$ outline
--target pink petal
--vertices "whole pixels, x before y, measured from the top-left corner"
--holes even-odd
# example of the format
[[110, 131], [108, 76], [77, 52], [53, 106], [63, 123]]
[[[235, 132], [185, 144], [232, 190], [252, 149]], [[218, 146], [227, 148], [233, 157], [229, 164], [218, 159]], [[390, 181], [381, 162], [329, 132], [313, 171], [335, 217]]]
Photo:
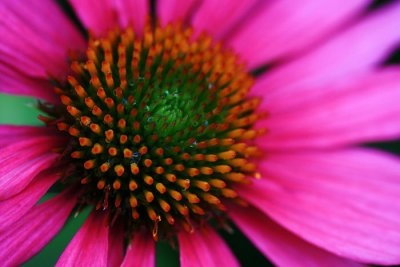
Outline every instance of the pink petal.
[[32, 137], [39, 136], [53, 136], [58, 134], [57, 131], [47, 127], [39, 126], [27, 126], [5, 125], [0, 125], [0, 148], [13, 144], [13, 143], [23, 141]]
[[55, 103], [59, 102], [59, 98], [53, 91], [53, 86], [49, 82], [47, 78], [39, 78], [29, 77], [23, 72], [17, 70], [12, 67], [12, 64], [8, 65], [3, 62], [0, 62], [0, 93], [33, 97], [41, 99], [47, 101], [51, 103]]
[[41, 173], [35, 177], [33, 181], [27, 186], [26, 186], [24, 190], [10, 198], [7, 199], [0, 202], [0, 232], [7, 228], [10, 225], [14, 223], [29, 211], [58, 179], [60, 175], [52, 171], [45, 173]]
[[216, 39], [218, 40], [230, 31], [235, 31], [234, 27], [243, 20], [246, 15], [250, 16], [254, 12], [250, 12], [260, 1], [256, 0], [237, 1], [225, 0], [221, 0], [217, 1], [213, 0], [203, 0], [194, 14], [191, 23], [195, 31], [199, 33], [205, 31], [212, 35]]
[[33, 179], [37, 174], [53, 165], [56, 160], [60, 155], [50, 151], [57, 146], [57, 142], [61, 139], [54, 137], [32, 137], [30, 139], [16, 143], [11, 146], [8, 146], [0, 150], [0, 156], [2, 160], [0, 163], [0, 200], [6, 199], [22, 191]]
[[70, 3], [86, 28], [92, 31], [99, 36], [105, 35], [110, 30], [117, 26], [125, 27], [133, 23], [136, 33], [142, 33], [149, 7], [148, 5], [148, 1], [144, 0], [129, 0], [125, 1], [121, 0], [104, 0], [100, 1], [96, 0], [69, 0]]
[[[1, 46], [1, 61], [11, 64], [18, 69], [31, 76], [43, 78], [48, 78], [48, 74], [56, 75], [60, 74], [64, 75], [68, 67], [67, 55], [68, 49], [83, 49], [85, 44], [83, 37], [68, 18], [63, 13], [54, 1], [46, 0], [40, 2], [24, 0], [19, 1], [3, 0], [0, 6], [0, 11], [4, 16], [0, 17], [1, 24], [1, 31], [3, 35]], [[45, 16], [46, 20], [42, 20]]]
[[379, 10], [368, 16], [352, 27], [343, 32], [330, 41], [291, 63], [285, 64], [281, 67], [267, 73], [262, 77], [260, 77], [254, 89], [275, 99], [276, 95], [289, 94], [294, 90], [310, 86], [314, 87], [326, 85], [333, 81], [368, 71], [373, 69], [387, 57], [398, 44], [400, 40], [400, 32], [398, 29], [398, 19], [400, 15], [400, 3], [396, 3]]
[[360, 0], [346, 2], [331, 0], [326, 1], [310, 0], [297, 1], [285, 0], [264, 4], [259, 6], [249, 21], [244, 21], [239, 29], [235, 31], [233, 37], [228, 43], [245, 58], [249, 63], [251, 69], [259, 65], [303, 50], [314, 44], [318, 41], [332, 34], [347, 21], [362, 10], [370, 1]]
[[108, 245], [109, 245], [108, 241], [109, 229], [105, 224], [106, 223], [105, 219], [106, 219], [105, 213], [99, 213], [94, 210], [81, 228], [80, 228], [59, 259], [56, 265], [57, 267], [64, 266], [107, 266]]
[[123, 262], [121, 267], [148, 267], [155, 266], [155, 244], [150, 234], [146, 232], [139, 232], [134, 235], [132, 240], [128, 248]]
[[118, 14], [119, 24], [120, 26], [125, 27], [133, 25], [135, 32], [139, 34], [139, 35], [143, 33], [143, 31], [146, 21], [146, 17], [150, 16], [149, 11], [149, 1], [145, 0], [115, 0], [115, 6]]
[[[400, 137], [400, 117], [396, 115], [400, 113], [400, 106], [397, 101], [400, 97], [400, 67], [386, 69], [346, 81], [340, 81], [322, 87], [299, 90], [290, 96], [282, 95], [280, 99], [275, 98], [263, 105], [271, 113], [270, 117], [258, 125], [268, 129], [268, 133], [257, 141], [263, 148], [280, 150], [291, 148], [322, 147], [329, 147], [348, 144], [396, 139]], [[279, 104], [287, 109], [279, 112]]]
[[[82, 50], [84, 47], [84, 40], [78, 31], [60, 9], [55, 2], [50, 0], [38, 1], [20, 0], [22, 1], [3, 0], [0, 4], [0, 31], [3, 37], [0, 46], [0, 63], [1, 69], [7, 68], [13, 76], [29, 79], [32, 83], [36, 78], [40, 84], [48, 80], [50, 74], [59, 78], [63, 76], [68, 68], [68, 49], [75, 49]], [[0, 92], [19, 93], [24, 93], [27, 89], [22, 88], [23, 86], [15, 88], [6, 88], [10, 83], [6, 74], [2, 72], [0, 79], [1, 83]]]
[[197, 229], [192, 233], [188, 233], [183, 231], [179, 232], [178, 237], [180, 252], [180, 262], [182, 267], [194, 266], [194, 262], [197, 267], [210, 267], [231, 266], [229, 267], [239, 266], [239, 263], [222, 238], [210, 227], [207, 226], [201, 229]]
[[359, 264], [334, 255], [313, 245], [294, 235], [277, 224], [253, 207], [248, 207], [244, 208], [237, 206], [231, 206], [229, 215], [240, 229], [266, 257], [270, 259], [278, 266], [284, 266], [301, 267], [305, 266], [312, 267], [327, 266], [325, 267], [359, 266]]
[[113, 0], [104, 0], [100, 1], [96, 0], [69, 0], [70, 3], [83, 25], [89, 30], [93, 32], [99, 36], [104, 35], [108, 31], [114, 28], [118, 23], [113, 4]]
[[310, 242], [340, 256], [361, 262], [388, 265], [400, 264], [400, 203], [397, 199], [400, 194], [400, 160], [394, 156], [376, 151], [364, 149], [350, 149], [328, 152], [295, 153], [279, 154], [270, 153], [268, 159], [259, 167], [264, 179], [254, 181], [253, 185], [247, 185], [236, 188], [241, 196], [289, 230]]
[[109, 235], [108, 260], [107, 258], [108, 262], [107, 267], [117, 267], [121, 266], [124, 256], [124, 233], [122, 225], [115, 225], [110, 228]]
[[186, 22], [191, 17], [192, 13], [196, 11], [200, 3], [200, 0], [189, 0], [185, 1], [175, 0], [161, 0], [156, 3], [157, 18], [162, 26], [165, 26], [167, 23], [179, 21]]
[[34, 207], [23, 217], [9, 226], [6, 230], [1, 232], [0, 237], [0, 261], [3, 266], [18, 266], [41, 250], [57, 233], [62, 227], [76, 203], [77, 198], [69, 192], [65, 192], [41, 204]]

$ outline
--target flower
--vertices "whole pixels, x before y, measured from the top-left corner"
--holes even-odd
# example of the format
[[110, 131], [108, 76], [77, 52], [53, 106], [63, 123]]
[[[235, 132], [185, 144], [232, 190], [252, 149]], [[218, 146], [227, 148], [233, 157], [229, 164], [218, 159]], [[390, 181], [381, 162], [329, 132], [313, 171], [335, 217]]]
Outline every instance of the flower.
[[[360, 147], [362, 143], [397, 139], [400, 135], [398, 99], [400, 95], [399, 67], [381, 64], [400, 40], [397, 22], [400, 12], [398, 1], [373, 10], [367, 9], [369, 1], [355, 0], [348, 2], [307, 0], [266, 3], [262, 1], [139, 1], [108, 1], [70, 0], [70, 4], [89, 35], [88, 40], [53, 1], [19, 1], [3, 0], [0, 5], [2, 39], [0, 45], [0, 92], [39, 98], [44, 127], [1, 125], [0, 130], [0, 214], [0, 258], [3, 265], [14, 266], [22, 263], [38, 252], [61, 228], [72, 211], [87, 206], [93, 207], [91, 214], [60, 257], [57, 266], [154, 265], [154, 241], [161, 237], [179, 244], [181, 266], [239, 266], [238, 261], [212, 226], [224, 226], [231, 221], [275, 264], [283, 266], [344, 266], [365, 263], [391, 265], [400, 263], [399, 159], [387, 153]], [[35, 204], [56, 182], [64, 188], [57, 196], [40, 204]]]

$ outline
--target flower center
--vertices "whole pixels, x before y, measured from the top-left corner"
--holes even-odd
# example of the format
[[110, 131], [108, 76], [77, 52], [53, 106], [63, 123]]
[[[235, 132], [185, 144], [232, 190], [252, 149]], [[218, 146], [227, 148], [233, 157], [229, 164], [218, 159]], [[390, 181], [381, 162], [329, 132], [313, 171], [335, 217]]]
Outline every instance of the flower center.
[[105, 38], [89, 40], [85, 61], [73, 61], [71, 68], [73, 73], [68, 78], [68, 84], [56, 89], [63, 105], [57, 119], [57, 126], [59, 130], [68, 132], [71, 137], [65, 158], [73, 167], [73, 171], [64, 180], [71, 182], [80, 181], [81, 195], [80, 200], [83, 205], [92, 204], [108, 213], [111, 219], [122, 219], [130, 232], [144, 227], [152, 231], [155, 239], [158, 235], [167, 236], [182, 228], [189, 231], [204, 220], [221, 216], [226, 209], [223, 203], [229, 200], [241, 203], [240, 199], [232, 188], [233, 183], [248, 183], [246, 176], [252, 174], [257, 166], [250, 160], [261, 152], [251, 142], [262, 132], [250, 128], [260, 115], [253, 113], [261, 99], [246, 96], [254, 81], [233, 53], [222, 48], [221, 44], [214, 44], [211, 38], [205, 34], [195, 38], [190, 28], [184, 29], [177, 23], [163, 28], [147, 26], [143, 37], [137, 37], [130, 28], [124, 31], [117, 30], [109, 33]]

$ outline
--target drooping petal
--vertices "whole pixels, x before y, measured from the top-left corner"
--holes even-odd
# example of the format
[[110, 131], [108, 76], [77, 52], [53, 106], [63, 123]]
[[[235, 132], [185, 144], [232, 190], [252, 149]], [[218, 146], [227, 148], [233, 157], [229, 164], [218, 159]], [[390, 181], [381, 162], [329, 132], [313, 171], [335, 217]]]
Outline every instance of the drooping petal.
[[57, 233], [61, 229], [75, 205], [77, 199], [75, 195], [68, 191], [61, 194], [41, 204], [34, 207], [23, 217], [12, 224], [6, 229], [0, 233], [0, 259], [2, 266], [18, 266], [41, 250]]
[[[215, 40], [221, 39], [226, 34], [230, 32], [234, 26], [243, 19], [244, 15], [249, 15], [250, 11], [260, 1], [256, 0], [239, 1], [223, 0], [218, 1], [210, 0], [203, 0], [192, 17], [191, 23], [195, 31], [199, 33], [205, 31], [215, 38]], [[264, 26], [260, 27], [265, 30]]]
[[0, 202], [0, 232], [1, 232], [19, 219], [32, 209], [32, 208], [47, 191], [57, 180], [60, 175], [53, 171], [38, 174], [34, 179], [24, 190], [10, 198]]
[[155, 266], [155, 244], [152, 238], [148, 233], [144, 232], [139, 232], [134, 234], [133, 238], [130, 245], [129, 245], [123, 262], [121, 267], [150, 267]]
[[56, 265], [57, 267], [64, 266], [107, 266], [108, 248], [109, 244], [108, 243], [109, 230], [108, 226], [105, 226], [105, 212], [104, 214], [93, 211], [84, 224], [75, 235], [59, 259]]
[[144, 0], [129, 0], [125, 1], [121, 0], [69, 0], [77, 15], [87, 29], [99, 36], [105, 35], [110, 30], [114, 29], [115, 26], [125, 27], [129, 25], [133, 24], [135, 30], [138, 34], [142, 32], [146, 17], [148, 14], [148, 1]]
[[240, 195], [286, 228], [313, 244], [338, 255], [360, 262], [388, 265], [400, 264], [400, 205], [398, 199], [400, 192], [400, 160], [394, 156], [372, 150], [362, 149], [351, 149], [326, 152], [294, 153], [270, 153], [268, 159], [259, 167], [264, 179], [254, 181], [253, 185], [244, 185], [237, 188]]
[[114, 225], [110, 228], [109, 235], [108, 257], [107, 260], [108, 262], [107, 267], [120, 267], [124, 257], [124, 233], [122, 225]]
[[325, 267], [359, 266], [359, 264], [337, 256], [313, 245], [296, 236], [277, 224], [265, 215], [253, 207], [248, 207], [244, 208], [236, 206], [231, 206], [229, 216], [241, 230], [263, 254], [271, 260], [278, 266], [284, 266], [301, 267], [305, 266], [312, 267], [327, 266]]
[[0, 200], [6, 199], [22, 191], [32, 180], [37, 174], [51, 166], [59, 156], [60, 154], [50, 151], [58, 146], [61, 139], [57, 137], [31, 137], [31, 138], [0, 149], [0, 157], [3, 159], [0, 163]]
[[58, 133], [52, 129], [47, 127], [37, 126], [28, 126], [6, 125], [0, 125], [0, 148], [7, 146], [16, 142], [23, 141], [32, 137], [41, 136], [53, 136]]
[[191, 15], [195, 12], [200, 3], [200, 0], [189, 0], [185, 1], [175, 0], [161, 0], [157, 1], [156, 8], [157, 14], [157, 18], [160, 22], [161, 26], [164, 26], [169, 23], [179, 21], [185, 22], [190, 19]]
[[400, 41], [400, 33], [397, 26], [400, 13], [400, 3], [396, 2], [375, 12], [348, 29], [339, 34], [333, 39], [304, 56], [271, 71], [259, 78], [253, 90], [267, 93], [268, 97], [275, 98], [275, 94], [290, 94], [290, 91], [311, 86], [313, 87], [326, 85], [330, 82], [361, 73], [374, 69], [394, 50]]
[[[27, 80], [30, 84], [38, 81], [39, 85], [48, 82], [49, 76], [62, 77], [59, 75], [64, 75], [68, 67], [68, 50], [84, 49], [84, 39], [68, 18], [62, 12], [55, 2], [50, 0], [38, 1], [30, 1], [26, 0], [18, 1], [5, 0], [0, 2], [0, 31], [2, 34], [2, 41], [0, 44], [0, 67], [2, 70], [6, 69], [7, 73], [1, 72], [0, 79], [0, 92], [20, 94], [26, 94], [34, 96], [40, 95], [40, 93], [30, 92], [23, 83], [12, 82], [8, 79], [10, 74], [16, 79], [21, 78], [21, 81]], [[41, 89], [47, 91], [48, 87]]]
[[298, 1], [285, 0], [281, 1], [274, 1], [270, 3], [265, 2], [259, 6], [250, 20], [244, 21], [239, 29], [234, 32], [233, 37], [228, 43], [249, 63], [251, 69], [264, 63], [298, 52], [314, 44], [319, 40], [332, 34], [340, 26], [358, 13], [370, 2], [366, 0], [359, 0], [348, 2], [334, 0], [324, 1], [312, 0]]
[[[340, 81], [322, 87], [299, 90], [290, 96], [286, 95], [271, 100], [267, 99], [264, 107], [271, 115], [258, 126], [268, 128], [268, 133], [259, 139], [260, 146], [270, 149], [281, 150], [292, 148], [327, 147], [357, 143], [390, 140], [400, 137], [400, 117], [396, 115], [400, 113], [400, 106], [397, 101], [400, 97], [400, 68], [390, 68], [353, 78], [348, 81]], [[282, 110], [279, 105], [287, 110]]]
[[182, 231], [178, 233], [178, 237], [180, 252], [180, 262], [182, 267], [193, 266], [193, 262], [199, 267], [239, 266], [239, 264], [227, 245], [219, 235], [210, 227], [207, 226], [201, 229], [196, 229], [193, 233], [189, 233]]

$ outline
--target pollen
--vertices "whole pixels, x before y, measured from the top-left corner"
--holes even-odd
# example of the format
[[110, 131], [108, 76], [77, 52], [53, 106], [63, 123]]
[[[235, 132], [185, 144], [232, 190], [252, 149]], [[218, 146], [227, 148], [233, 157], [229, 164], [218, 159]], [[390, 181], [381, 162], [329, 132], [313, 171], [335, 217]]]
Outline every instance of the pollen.
[[54, 90], [59, 94], [62, 105], [49, 115], [56, 123], [47, 122], [50, 128], [54, 125], [68, 136], [70, 141], [63, 156], [74, 171], [65, 180], [70, 183], [77, 182], [81, 188], [81, 204], [93, 205], [99, 209], [107, 210], [111, 221], [116, 217], [120, 218], [131, 232], [144, 227], [157, 239], [161, 236], [166, 237], [181, 230], [190, 229], [206, 220], [219, 217], [226, 209], [224, 202], [240, 202], [240, 195], [233, 189], [235, 184], [249, 182], [247, 177], [256, 174], [255, 159], [263, 154], [255, 145], [253, 140], [265, 132], [251, 128], [261, 115], [255, 112], [261, 100], [247, 95], [254, 81], [252, 76], [246, 72], [245, 65], [234, 53], [213, 40], [206, 34], [194, 35], [191, 28], [185, 28], [179, 23], [162, 27], [146, 25], [143, 36], [136, 36], [131, 28], [114, 30], [101, 39], [91, 35], [85, 57], [72, 60], [71, 75]]

